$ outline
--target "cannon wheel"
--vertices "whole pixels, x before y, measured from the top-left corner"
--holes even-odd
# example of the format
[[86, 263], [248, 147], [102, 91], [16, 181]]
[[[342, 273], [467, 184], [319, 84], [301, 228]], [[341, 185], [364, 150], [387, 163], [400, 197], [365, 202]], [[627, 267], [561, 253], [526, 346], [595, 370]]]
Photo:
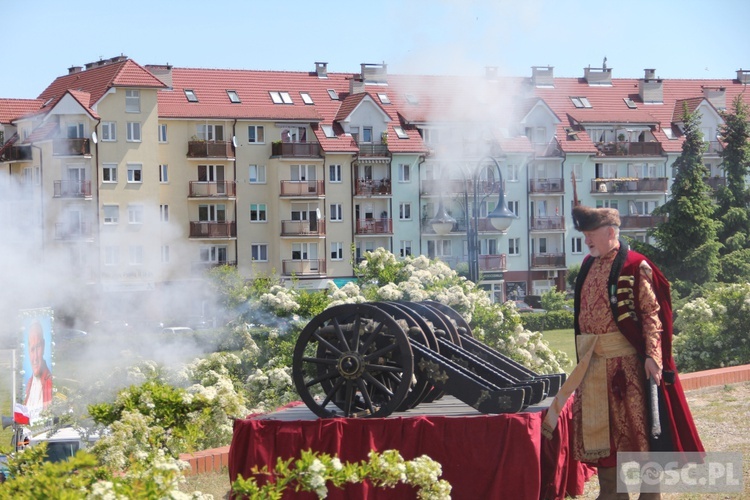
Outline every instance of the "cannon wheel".
[[344, 304], [327, 309], [317, 316], [303, 329], [295, 346], [292, 369], [295, 386], [303, 401], [313, 412], [322, 417], [386, 417], [401, 405], [409, 390], [412, 380], [414, 362], [408, 336], [395, 320], [376, 306], [367, 304]]

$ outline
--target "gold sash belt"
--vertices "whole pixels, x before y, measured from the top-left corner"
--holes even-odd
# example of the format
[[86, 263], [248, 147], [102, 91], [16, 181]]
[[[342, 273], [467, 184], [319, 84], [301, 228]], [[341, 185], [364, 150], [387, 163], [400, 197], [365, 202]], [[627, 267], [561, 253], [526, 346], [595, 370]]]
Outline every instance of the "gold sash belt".
[[619, 331], [600, 335], [588, 334], [576, 335], [577, 353], [584, 353], [579, 362], [561, 388], [550, 406], [542, 426], [542, 434], [550, 440], [562, 408], [572, 393], [580, 386], [582, 410], [583, 443], [587, 458], [594, 459], [608, 456], [610, 451], [608, 394], [607, 383], [606, 359], [636, 354], [636, 350]]

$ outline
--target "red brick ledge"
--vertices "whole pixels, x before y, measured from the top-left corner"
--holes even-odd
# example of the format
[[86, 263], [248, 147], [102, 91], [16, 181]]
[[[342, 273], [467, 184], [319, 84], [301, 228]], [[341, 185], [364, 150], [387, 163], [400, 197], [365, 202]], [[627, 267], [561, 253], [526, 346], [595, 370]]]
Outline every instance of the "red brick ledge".
[[[679, 375], [684, 391], [695, 390], [709, 387], [750, 381], [750, 364], [732, 367], [722, 368], [684, 374]], [[185, 471], [186, 475], [199, 474], [209, 472], [221, 472], [223, 468], [228, 468], [228, 458], [230, 446], [179, 455], [180, 459], [190, 463], [190, 469]]]

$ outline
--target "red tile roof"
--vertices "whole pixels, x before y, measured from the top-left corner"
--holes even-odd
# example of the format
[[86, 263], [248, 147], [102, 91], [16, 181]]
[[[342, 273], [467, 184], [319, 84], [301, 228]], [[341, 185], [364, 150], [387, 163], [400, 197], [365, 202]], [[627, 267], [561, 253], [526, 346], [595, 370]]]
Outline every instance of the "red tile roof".
[[58, 129], [58, 124], [55, 122], [46, 122], [39, 126], [21, 143], [28, 144], [48, 139], [53, 138], [55, 134]]
[[0, 99], [0, 124], [9, 124], [13, 121], [21, 117], [37, 112], [42, 105], [44, 101], [37, 99]]

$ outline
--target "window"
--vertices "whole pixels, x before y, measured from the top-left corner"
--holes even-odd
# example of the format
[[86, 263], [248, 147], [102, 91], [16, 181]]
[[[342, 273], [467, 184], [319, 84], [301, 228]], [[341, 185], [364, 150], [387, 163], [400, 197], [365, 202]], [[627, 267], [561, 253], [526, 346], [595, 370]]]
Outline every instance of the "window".
[[415, 105], [419, 104], [419, 99], [415, 96], [412, 94], [408, 94], [408, 93], [404, 95], [406, 100], [409, 104]]
[[199, 205], [198, 210], [199, 222], [226, 222], [226, 205], [222, 204], [212, 204], [210, 205]]
[[399, 164], [398, 170], [399, 178], [399, 182], [410, 182], [410, 165], [408, 164]]
[[334, 138], [335, 134], [332, 125], [321, 125], [321, 127], [323, 131], [326, 138]]
[[255, 144], [261, 144], [265, 142], [264, 135], [264, 126], [254, 126], [250, 125], [252, 126], [248, 126], [248, 143]]
[[507, 204], [509, 209], [514, 215], [519, 216], [519, 201], [508, 201]]
[[411, 256], [412, 254], [412, 241], [410, 240], [401, 240], [400, 245], [400, 256], [403, 257]]
[[282, 130], [281, 137], [283, 143], [291, 143], [306, 142], [306, 127], [290, 127]]
[[586, 97], [570, 97], [571, 100], [573, 104], [576, 108], [591, 108], [592, 106]]
[[197, 135], [199, 140], [212, 141], [224, 141], [223, 130], [223, 125], [199, 124], [201, 125], [197, 125]]
[[596, 208], [610, 208], [619, 209], [618, 206], [618, 200], [596, 200]]
[[128, 219], [130, 224], [143, 224], [143, 217], [144, 207], [141, 205], [128, 205]]
[[131, 245], [129, 248], [130, 262], [129, 260], [130, 265], [141, 265], [144, 263], [143, 246], [139, 245]]
[[264, 262], [268, 261], [268, 244], [251, 244], [251, 257], [253, 261], [259, 261]]
[[104, 265], [111, 266], [117, 265], [119, 262], [119, 248], [115, 246], [104, 246]]
[[372, 127], [363, 127], [362, 132], [362, 142], [367, 143], [371, 143], [373, 139], [373, 132]]
[[184, 93], [188, 102], [198, 102], [198, 100], [197, 96], [193, 90], [189, 89], [184, 89]]
[[575, 254], [579, 254], [583, 253], [583, 247], [582, 238], [580, 237], [573, 237], [571, 243], [571, 253]]
[[399, 219], [402, 220], [411, 220], [411, 203], [407, 202], [401, 202], [399, 205]]
[[574, 163], [572, 166], [572, 170], [575, 177], [576, 182], [580, 182], [582, 179], [583, 175], [582, 164], [580, 163]]
[[140, 90], [125, 90], [125, 107], [126, 112], [131, 113], [140, 113]]
[[518, 182], [519, 180], [519, 165], [515, 164], [509, 164], [507, 167], [507, 178], [508, 182]]
[[166, 164], [162, 164], [160, 165], [159, 166], [159, 179], [160, 183], [168, 183], [169, 179], [168, 172], [168, 165]]
[[342, 204], [330, 204], [330, 221], [343, 221], [343, 217]]
[[169, 253], [170, 248], [169, 245], [162, 245], [161, 248], [161, 262], [164, 263], [168, 263], [170, 260], [170, 251]]
[[389, 98], [386, 93], [377, 93], [378, 97], [382, 104], [391, 104], [391, 102]]
[[141, 126], [140, 122], [127, 122], [127, 135], [126, 140], [129, 142], [141, 142]]
[[342, 182], [342, 168], [340, 164], [330, 164], [329, 167], [329, 181], [331, 182], [338, 183]]
[[160, 218], [161, 222], [169, 222], [169, 206], [165, 204], [161, 204], [160, 207]]
[[409, 138], [408, 134], [404, 131], [402, 127], [397, 126], [393, 128], [396, 134], [399, 139], [407, 139]]
[[636, 103], [630, 98], [626, 97], [623, 99], [626, 105], [629, 109], [636, 109], [637, 107]]
[[265, 165], [249, 165], [249, 183], [266, 184], [266, 170]]
[[241, 103], [241, 101], [238, 94], [235, 90], [226, 90], [227, 94], [231, 103]]
[[432, 258], [439, 257], [447, 257], [452, 255], [451, 244], [450, 240], [444, 239], [446, 240], [428, 240], [428, 257]]
[[167, 124], [159, 124], [158, 127], [158, 142], [161, 143], [167, 143]]
[[250, 222], [267, 222], [267, 208], [266, 204], [250, 204]]
[[198, 165], [198, 182], [224, 182], [224, 165]]
[[128, 180], [127, 178], [128, 183], [142, 183], [142, 164], [130, 164], [130, 162], [127, 166], [128, 172]]
[[339, 98], [337, 93], [336, 90], [332, 89], [328, 89], [327, 91], [329, 95], [329, 97], [333, 100], [338, 100]]
[[102, 165], [102, 181], [105, 183], [117, 183], [117, 164], [111, 163], [106, 163]]
[[201, 247], [200, 252], [200, 261], [204, 263], [216, 264], [221, 263], [227, 263], [227, 246], [207, 246], [205, 247]]
[[548, 253], [547, 237], [541, 237], [538, 239], [539, 247], [539, 252], [540, 254], [544, 254]]
[[103, 205], [104, 219], [104, 224], [117, 224], [119, 219], [119, 205]]
[[289, 93], [289, 92], [270, 91], [269, 93], [274, 104], [293, 104], [293, 102]]
[[67, 125], [67, 138], [84, 138], [84, 123], [72, 123]]
[[343, 260], [343, 242], [331, 242], [330, 246], [331, 252], [331, 261], [339, 261]]
[[101, 127], [101, 140], [104, 142], [112, 142], [116, 141], [116, 122], [102, 122]]
[[508, 241], [508, 255], [520, 255], [520, 238], [509, 238]]
[[306, 105], [310, 105], [314, 104], [313, 100], [308, 92], [300, 92], [300, 95], [303, 101]]

